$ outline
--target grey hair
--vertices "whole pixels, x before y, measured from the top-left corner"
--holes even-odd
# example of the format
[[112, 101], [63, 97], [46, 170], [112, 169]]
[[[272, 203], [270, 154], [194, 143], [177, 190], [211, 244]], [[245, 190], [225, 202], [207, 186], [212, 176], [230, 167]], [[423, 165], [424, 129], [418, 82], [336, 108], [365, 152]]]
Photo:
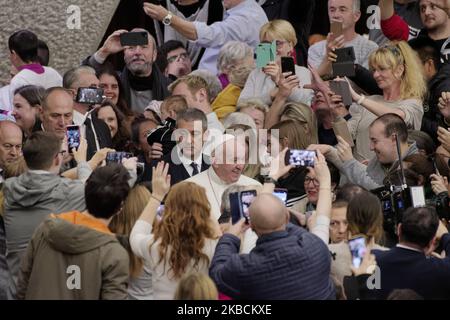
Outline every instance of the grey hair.
[[238, 126], [246, 126], [256, 130], [256, 126], [254, 120], [248, 115], [244, 113], [238, 112], [234, 112], [230, 114], [224, 119], [223, 124], [225, 129], [229, 129]]
[[77, 87], [77, 85], [75, 85], [79, 80], [81, 74], [90, 74], [96, 76], [96, 70], [89, 66], [78, 66], [80, 67], [73, 68], [69, 70], [64, 74], [63, 81], [63, 87], [66, 89], [71, 89], [75, 87]]
[[218, 78], [214, 74], [207, 70], [203, 69], [200, 69], [193, 71], [189, 74], [198, 76], [202, 78], [207, 82], [210, 102], [214, 101], [215, 99], [222, 90], [222, 86]]
[[236, 111], [239, 112], [243, 109], [251, 107], [253, 107], [258, 110], [262, 111], [264, 114], [268, 112], [270, 107], [266, 104], [260, 99], [255, 97], [256, 98], [252, 98], [246, 99], [238, 103], [236, 107]]
[[229, 41], [220, 49], [218, 58], [217, 63], [217, 67], [220, 73], [223, 73], [225, 69], [232, 67], [241, 60], [249, 56], [253, 56], [254, 53], [252, 48], [248, 44], [238, 41]]

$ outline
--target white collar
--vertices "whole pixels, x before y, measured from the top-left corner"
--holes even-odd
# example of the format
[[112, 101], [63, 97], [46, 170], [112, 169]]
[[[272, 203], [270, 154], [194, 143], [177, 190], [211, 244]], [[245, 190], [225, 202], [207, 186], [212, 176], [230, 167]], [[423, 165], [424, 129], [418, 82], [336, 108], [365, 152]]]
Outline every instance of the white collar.
[[50, 174], [54, 174], [50, 172], [49, 171], [41, 170], [40, 170], [28, 170], [28, 172], [39, 175]]
[[185, 157], [181, 150], [177, 144], [177, 150], [179, 159], [183, 165], [184, 164], [186, 166], [190, 166], [193, 162], [197, 164], [199, 169], [200, 170], [202, 163], [202, 154], [201, 152], [197, 158], [193, 160], [189, 158]]
[[408, 246], [400, 244], [397, 244], [396, 247], [405, 249], [414, 251], [419, 252], [423, 254], [424, 254], [424, 252], [418, 249]]
[[208, 176], [212, 182], [216, 183], [214, 184], [225, 186], [225, 187], [230, 185], [232, 184], [229, 184], [224, 181], [218, 176], [214, 170], [213, 166], [211, 165], [207, 172]]
[[86, 115], [84, 115], [76, 110], [74, 108], [73, 113], [73, 123], [77, 125], [83, 125], [86, 119]]

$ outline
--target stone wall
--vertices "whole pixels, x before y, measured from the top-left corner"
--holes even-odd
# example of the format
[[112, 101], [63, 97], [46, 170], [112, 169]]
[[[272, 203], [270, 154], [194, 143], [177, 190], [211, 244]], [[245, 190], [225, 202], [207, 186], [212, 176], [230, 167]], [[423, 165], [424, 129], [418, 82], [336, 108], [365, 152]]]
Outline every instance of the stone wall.
[[9, 52], [7, 43], [9, 35], [20, 29], [28, 29], [34, 32], [47, 43], [50, 49], [51, 57], [50, 65], [56, 69], [62, 74], [72, 67], [79, 65], [80, 61], [95, 50], [98, 46], [120, 1], [121, 0], [101, 0], [97, 1], [91, 0], [0, 0], [0, 86], [9, 80]]

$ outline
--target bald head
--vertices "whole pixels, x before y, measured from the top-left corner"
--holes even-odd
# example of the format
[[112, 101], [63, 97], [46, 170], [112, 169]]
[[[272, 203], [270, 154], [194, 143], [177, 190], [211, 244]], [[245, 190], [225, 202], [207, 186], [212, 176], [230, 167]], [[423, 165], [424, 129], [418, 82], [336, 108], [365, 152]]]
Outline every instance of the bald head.
[[57, 87], [48, 90], [46, 96], [44, 97], [40, 116], [44, 130], [48, 132], [54, 132], [60, 139], [64, 139], [66, 132], [66, 126], [71, 125], [73, 118], [73, 111], [74, 103], [71, 94], [65, 89]]
[[286, 224], [288, 223], [289, 217], [287, 209], [280, 199], [271, 194], [260, 194], [253, 201], [249, 209], [251, 228], [259, 235], [285, 230]]
[[11, 121], [0, 121], [0, 166], [3, 168], [6, 163], [10, 163], [16, 161], [22, 153], [22, 142], [23, 136], [21, 128], [15, 123]]

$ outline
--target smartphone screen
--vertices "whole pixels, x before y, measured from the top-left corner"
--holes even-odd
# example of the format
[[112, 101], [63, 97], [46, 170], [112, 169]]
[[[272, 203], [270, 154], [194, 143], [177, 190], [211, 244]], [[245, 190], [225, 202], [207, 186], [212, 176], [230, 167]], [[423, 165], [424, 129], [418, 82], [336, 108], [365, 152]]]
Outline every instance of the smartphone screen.
[[275, 188], [273, 195], [277, 197], [285, 204], [286, 204], [287, 198], [287, 189], [279, 188]]
[[162, 204], [158, 207], [157, 212], [157, 217], [160, 221], [162, 219], [164, 212], [164, 205]]
[[410, 188], [409, 186], [411, 196], [412, 204], [412, 205], [414, 208], [421, 207], [426, 205], [425, 199], [424, 190], [423, 186], [411, 186]]
[[314, 167], [314, 163], [315, 151], [306, 150], [290, 149], [286, 154], [286, 158], [285, 160], [286, 164], [290, 164], [296, 167]]
[[120, 42], [122, 46], [139, 46], [148, 45], [148, 33], [146, 32], [127, 32], [129, 33], [124, 33], [120, 35]]
[[127, 158], [131, 158], [133, 156], [131, 153], [123, 152], [108, 152], [106, 158], [106, 162], [107, 164], [112, 163], [122, 163], [122, 160]]
[[291, 57], [281, 57], [281, 63], [282, 73], [291, 72], [291, 75], [295, 75], [296, 74], [295, 70], [295, 66], [294, 59]]
[[361, 264], [364, 256], [366, 252], [366, 248], [365, 237], [361, 236], [362, 237], [358, 237], [348, 240], [348, 244], [349, 246], [352, 258], [352, 265], [356, 268], [358, 268]]
[[232, 220], [232, 224], [234, 224], [238, 222], [241, 218], [240, 206], [239, 197], [239, 192], [229, 193], [230, 205], [230, 211]]
[[83, 104], [86, 104], [93, 105], [102, 103], [104, 99], [103, 95], [104, 93], [103, 89], [97, 88], [87, 87], [83, 87], [85, 88], [79, 88], [77, 93], [76, 102]]
[[69, 152], [72, 152], [73, 149], [78, 150], [78, 148], [80, 144], [81, 135], [80, 131], [80, 127], [77, 125], [66, 126], [66, 133], [68, 145]]
[[247, 222], [248, 220], [249, 222], [249, 208], [250, 206], [257, 194], [256, 190], [250, 190], [246, 191], [241, 191], [240, 196], [241, 216], [245, 218]]

